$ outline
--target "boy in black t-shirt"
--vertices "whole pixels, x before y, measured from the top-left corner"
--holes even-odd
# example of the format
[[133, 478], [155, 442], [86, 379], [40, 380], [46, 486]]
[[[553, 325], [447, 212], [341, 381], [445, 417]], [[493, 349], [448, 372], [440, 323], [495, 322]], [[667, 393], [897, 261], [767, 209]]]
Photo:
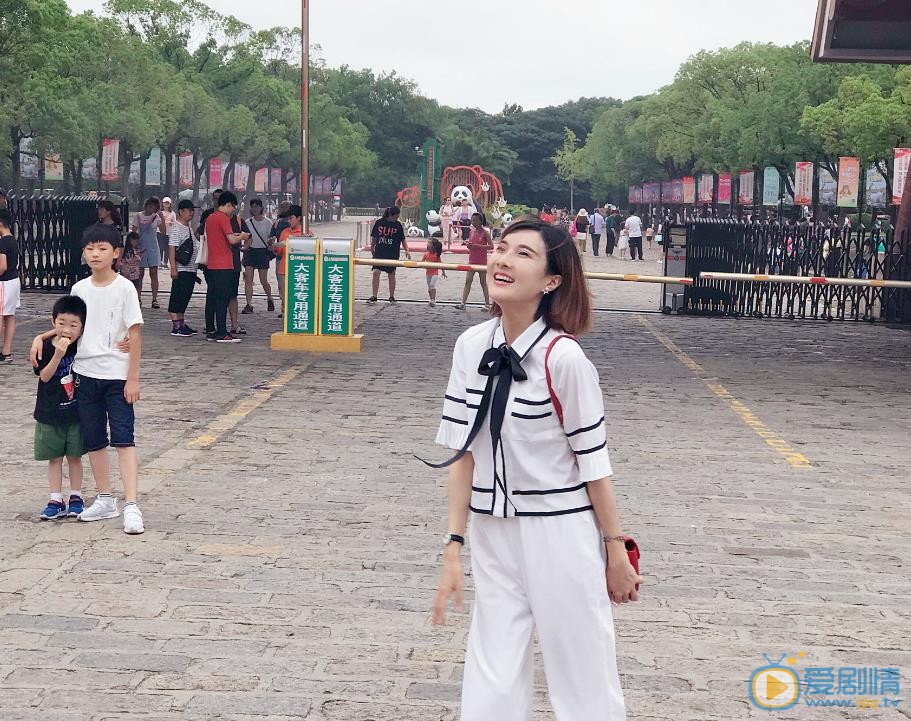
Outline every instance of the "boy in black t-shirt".
[[[382, 217], [374, 223], [371, 233], [371, 244], [373, 259], [400, 260], [401, 248], [404, 244], [407, 259], [412, 259], [406, 243], [404, 227], [399, 220], [401, 210], [397, 207], [393, 206], [386, 209]], [[379, 290], [381, 273], [386, 273], [388, 278], [389, 292], [389, 303], [396, 303], [395, 294], [396, 282], [395, 267], [381, 266], [373, 266], [372, 295], [368, 300], [368, 304], [376, 304]]]
[[[46, 520], [75, 517], [85, 509], [81, 494], [83, 471], [81, 456], [85, 453], [83, 437], [80, 429], [75, 396], [75, 382], [72, 368], [77, 348], [77, 341], [83, 330], [86, 317], [86, 303], [76, 296], [64, 296], [55, 303], [52, 313], [52, 324], [56, 335], [43, 341], [43, 351], [35, 371], [39, 379], [34, 415], [36, 422], [34, 437], [34, 459], [48, 461], [48, 480], [50, 499], [40, 518]], [[67, 461], [71, 491], [68, 508], [62, 497], [63, 462], [64, 456]]]

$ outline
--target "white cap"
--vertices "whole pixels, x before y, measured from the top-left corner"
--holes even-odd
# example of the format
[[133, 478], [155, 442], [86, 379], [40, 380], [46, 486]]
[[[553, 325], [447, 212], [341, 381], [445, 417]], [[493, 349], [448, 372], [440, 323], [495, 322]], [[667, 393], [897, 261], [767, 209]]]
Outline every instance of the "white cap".
[[172, 201], [170, 197], [165, 197], [162, 199], [162, 203], [172, 203]]

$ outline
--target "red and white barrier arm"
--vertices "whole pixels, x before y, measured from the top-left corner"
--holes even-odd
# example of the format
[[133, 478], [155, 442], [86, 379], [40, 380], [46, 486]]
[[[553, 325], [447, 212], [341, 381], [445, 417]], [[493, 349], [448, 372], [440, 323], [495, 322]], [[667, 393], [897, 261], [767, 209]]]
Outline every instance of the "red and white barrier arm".
[[911, 289], [911, 281], [874, 279], [844, 278], [831, 278], [820, 276], [800, 276], [778, 275], [748, 274], [720, 272], [701, 272], [700, 279], [706, 280], [722, 280], [756, 282], [766, 282], [784, 284], [829, 285], [884, 288], [882, 287]]
[[[486, 265], [476, 265], [435, 262], [390, 260], [367, 258], [354, 258], [355, 265], [378, 267], [391, 267], [437, 269], [452, 271], [487, 271]], [[688, 277], [674, 277], [613, 273], [585, 272], [586, 278], [593, 280], [607, 280], [611, 281], [692, 285], [694, 281]]]

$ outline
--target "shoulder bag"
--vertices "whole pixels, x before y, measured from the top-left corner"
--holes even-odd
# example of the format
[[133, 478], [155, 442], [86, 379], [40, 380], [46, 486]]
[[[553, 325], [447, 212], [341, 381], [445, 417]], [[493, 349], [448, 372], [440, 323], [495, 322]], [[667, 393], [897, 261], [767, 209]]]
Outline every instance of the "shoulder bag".
[[[574, 336], [567, 334], [562, 334], [555, 337], [550, 343], [545, 354], [545, 372], [547, 385], [550, 397], [555, 411], [562, 427], [564, 422], [562, 406], [553, 388], [551, 376], [548, 363], [550, 355], [555, 345], [560, 339], [565, 338], [578, 342]], [[637, 574], [639, 573], [639, 565], [640, 553], [639, 548], [635, 540], [629, 536], [623, 536], [625, 546], [630, 562]], [[639, 586], [637, 583], [637, 591]]]
[[175, 252], [175, 258], [178, 264], [184, 266], [188, 266], [192, 260], [195, 243], [194, 235], [191, 227], [188, 226], [189, 235], [177, 248]]

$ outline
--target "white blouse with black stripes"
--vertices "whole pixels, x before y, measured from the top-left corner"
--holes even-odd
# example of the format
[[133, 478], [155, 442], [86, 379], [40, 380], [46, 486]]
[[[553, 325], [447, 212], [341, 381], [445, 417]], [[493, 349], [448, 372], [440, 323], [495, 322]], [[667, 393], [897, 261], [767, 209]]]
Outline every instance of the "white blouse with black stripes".
[[[503, 517], [560, 515], [592, 510], [585, 483], [612, 475], [607, 447], [603, 400], [597, 371], [574, 340], [562, 338], [554, 347], [549, 359], [553, 390], [563, 409], [564, 421], [562, 426], [552, 403], [545, 375], [545, 353], [559, 331], [547, 328], [540, 318], [511, 345], [521, 359], [528, 380], [512, 382], [497, 456], [494, 460], [488, 416], [470, 447], [475, 467], [470, 507], [473, 512]], [[461, 449], [472, 425], [488, 378], [477, 372], [483, 352], [506, 342], [499, 319], [493, 319], [463, 332], [456, 343], [449, 382], [445, 395], [442, 419], [436, 439], [436, 443], [455, 450]]]

